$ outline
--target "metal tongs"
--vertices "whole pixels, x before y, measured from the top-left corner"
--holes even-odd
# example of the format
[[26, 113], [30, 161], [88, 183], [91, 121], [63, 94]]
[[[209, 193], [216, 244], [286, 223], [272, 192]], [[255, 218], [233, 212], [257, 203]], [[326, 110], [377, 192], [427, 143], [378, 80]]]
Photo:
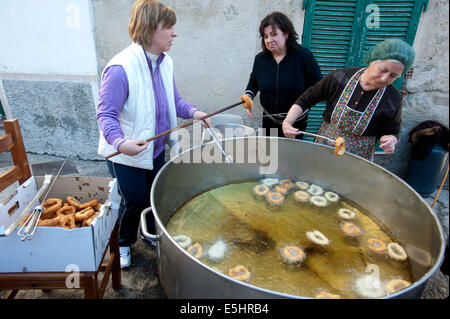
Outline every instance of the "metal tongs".
[[205, 124], [206, 128], [216, 144], [224, 156], [225, 157], [225, 161], [229, 164], [230, 167], [233, 162], [233, 157], [225, 152], [222, 147], [214, 133], [205, 121], [203, 121]]
[[[40, 205], [36, 206], [33, 211], [18, 231], [17, 234], [21, 237], [22, 241], [26, 239], [31, 240], [37, 227], [42, 213], [45, 209], [41, 203]], [[31, 210], [34, 204], [39, 198], [46, 189], [48, 188], [47, 192], [43, 199], [42, 198], [42, 203], [44, 203], [52, 187], [59, 175], [63, 167], [67, 160], [67, 157], [62, 164], [53, 181], [49, 188], [49, 186], [52, 176], [53, 175], [45, 175], [43, 185], [31, 202], [27, 206], [24, 210], [24, 212]]]
[[[41, 215], [44, 209], [43, 205], [37, 205], [33, 211], [20, 228], [17, 233], [23, 240], [32, 238], [36, 229], [38, 223]], [[35, 203], [49, 186], [51, 181], [52, 175], [45, 175], [43, 184], [36, 195], [34, 197], [25, 208], [23, 211], [23, 214], [31, 210]], [[16, 227], [18, 223], [23, 219], [19, 218], [12, 226]]]

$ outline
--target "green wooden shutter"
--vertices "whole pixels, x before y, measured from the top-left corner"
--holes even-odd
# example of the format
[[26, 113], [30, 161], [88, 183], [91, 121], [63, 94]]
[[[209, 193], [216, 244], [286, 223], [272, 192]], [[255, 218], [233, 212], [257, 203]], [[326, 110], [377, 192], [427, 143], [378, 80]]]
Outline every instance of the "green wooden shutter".
[[[354, 22], [358, 12], [362, 12], [361, 1], [356, 0], [343, 2], [331, 1], [319, 1], [304, 1], [304, 9], [306, 7], [302, 45], [310, 49], [318, 63], [324, 76], [335, 69], [344, 68], [348, 65], [348, 62], [355, 37], [357, 23]], [[326, 104], [322, 102], [311, 108], [308, 118], [307, 132], [318, 133], [322, 120], [322, 115]], [[313, 140], [313, 138], [305, 135], [304, 140]]]
[[[362, 33], [362, 45], [357, 55], [356, 63], [360, 66], [366, 66], [361, 62], [368, 50], [381, 41], [391, 38], [398, 38], [403, 40], [409, 44], [413, 45], [418, 25], [424, 4], [425, 4], [423, 0], [398, 0], [394, 1], [390, 0], [375, 0], [370, 2], [379, 8], [380, 23], [379, 28], [368, 28], [364, 25]], [[404, 79], [402, 76], [393, 83], [399, 91], [400, 90]]]
[[[316, 58], [324, 76], [330, 72], [336, 69], [354, 66], [364, 66], [362, 60], [367, 51], [376, 44], [386, 39], [395, 37], [405, 40], [408, 44], [413, 44], [419, 20], [423, 9], [427, 5], [427, 0], [359, 0], [337, 1], [315, 0], [304, 0], [303, 7], [306, 11], [302, 39], [302, 45], [310, 49]], [[307, 128], [308, 132], [317, 133], [321, 123], [325, 104], [322, 102], [311, 108]], [[403, 77], [393, 83], [399, 90], [403, 81]], [[373, 23], [366, 22], [378, 17], [379, 24], [374, 27]], [[314, 139], [305, 135], [305, 141]], [[374, 6], [375, 10], [368, 10]]]

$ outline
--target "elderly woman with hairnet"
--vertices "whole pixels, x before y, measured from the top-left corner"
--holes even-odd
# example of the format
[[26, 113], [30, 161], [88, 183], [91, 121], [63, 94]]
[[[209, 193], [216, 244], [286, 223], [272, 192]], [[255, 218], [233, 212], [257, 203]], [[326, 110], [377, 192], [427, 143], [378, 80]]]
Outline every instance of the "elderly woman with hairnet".
[[[355, 67], [335, 70], [304, 92], [290, 109], [282, 125], [284, 136], [291, 138], [295, 137], [300, 132], [291, 125], [305, 110], [322, 101], [326, 101], [326, 107], [323, 116], [323, 120], [318, 134], [334, 140], [339, 137], [345, 138], [346, 151], [372, 161], [377, 141], [380, 140], [380, 147], [388, 154], [392, 154], [398, 141], [401, 121], [401, 110], [402, 96], [391, 83], [410, 69], [414, 61], [415, 53], [413, 48], [404, 41], [397, 39], [390, 39], [379, 43], [369, 51], [365, 58], [365, 62], [369, 65], [363, 68]], [[317, 137], [316, 142], [332, 146], [331, 142], [323, 138]]]

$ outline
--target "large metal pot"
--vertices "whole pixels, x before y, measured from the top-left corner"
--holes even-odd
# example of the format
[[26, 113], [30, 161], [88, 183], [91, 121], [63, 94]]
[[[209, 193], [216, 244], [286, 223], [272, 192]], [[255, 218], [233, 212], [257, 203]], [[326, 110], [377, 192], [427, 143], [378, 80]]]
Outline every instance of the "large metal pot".
[[[261, 137], [234, 138], [235, 143], [245, 143], [246, 160], [256, 154], [260, 142], [266, 143], [268, 155], [269, 151], [268, 142], [277, 143], [270, 153], [271, 157], [277, 155], [278, 167], [277, 176], [295, 176], [335, 190], [373, 214], [369, 216], [389, 228], [408, 254], [416, 280], [410, 287], [385, 298], [419, 298], [422, 293], [429, 278], [439, 269], [444, 253], [444, 240], [442, 228], [434, 212], [414, 190], [399, 178], [378, 165], [348, 153], [340, 157], [335, 156], [332, 148], [309, 142], [283, 138]], [[151, 212], [151, 208], [145, 210], [141, 217], [144, 236], [157, 241], [159, 279], [169, 298], [303, 298], [298, 296], [268, 290], [235, 280], [207, 266], [192, 256], [179, 246], [168, 233], [165, 226], [170, 218], [179, 207], [189, 199], [205, 191], [228, 183], [263, 177], [260, 173], [260, 163], [234, 163], [230, 166], [224, 163], [200, 164], [179, 162], [181, 155], [188, 159], [196, 151], [202, 150], [208, 143], [185, 152], [165, 164], [155, 179], [151, 192], [151, 205], [156, 222], [156, 236], [147, 232], [145, 222], [145, 215]]]

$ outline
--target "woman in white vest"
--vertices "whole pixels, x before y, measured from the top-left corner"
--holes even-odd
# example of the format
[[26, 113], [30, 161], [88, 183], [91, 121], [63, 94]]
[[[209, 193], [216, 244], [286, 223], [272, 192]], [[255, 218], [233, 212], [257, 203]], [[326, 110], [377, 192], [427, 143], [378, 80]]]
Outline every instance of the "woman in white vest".
[[[172, 9], [152, 0], [139, 0], [134, 3], [128, 28], [132, 44], [113, 57], [103, 70], [97, 115], [100, 132], [98, 153], [104, 157], [119, 150], [119, 155], [106, 160], [111, 175], [118, 180], [119, 192], [122, 197], [119, 213], [119, 239], [121, 267], [125, 268], [131, 266], [131, 245], [136, 242], [141, 211], [150, 206], [150, 191], [154, 177], [165, 162], [165, 151], [166, 135], [149, 143], [144, 140], [177, 126], [177, 117], [198, 119], [206, 114], [182, 99], [175, 85], [173, 73], [173, 61], [165, 52], [171, 48], [173, 40], [177, 35], [174, 28], [176, 16]], [[150, 232], [155, 231], [154, 218], [148, 213], [147, 225]], [[211, 120], [206, 119], [208, 126]]]

